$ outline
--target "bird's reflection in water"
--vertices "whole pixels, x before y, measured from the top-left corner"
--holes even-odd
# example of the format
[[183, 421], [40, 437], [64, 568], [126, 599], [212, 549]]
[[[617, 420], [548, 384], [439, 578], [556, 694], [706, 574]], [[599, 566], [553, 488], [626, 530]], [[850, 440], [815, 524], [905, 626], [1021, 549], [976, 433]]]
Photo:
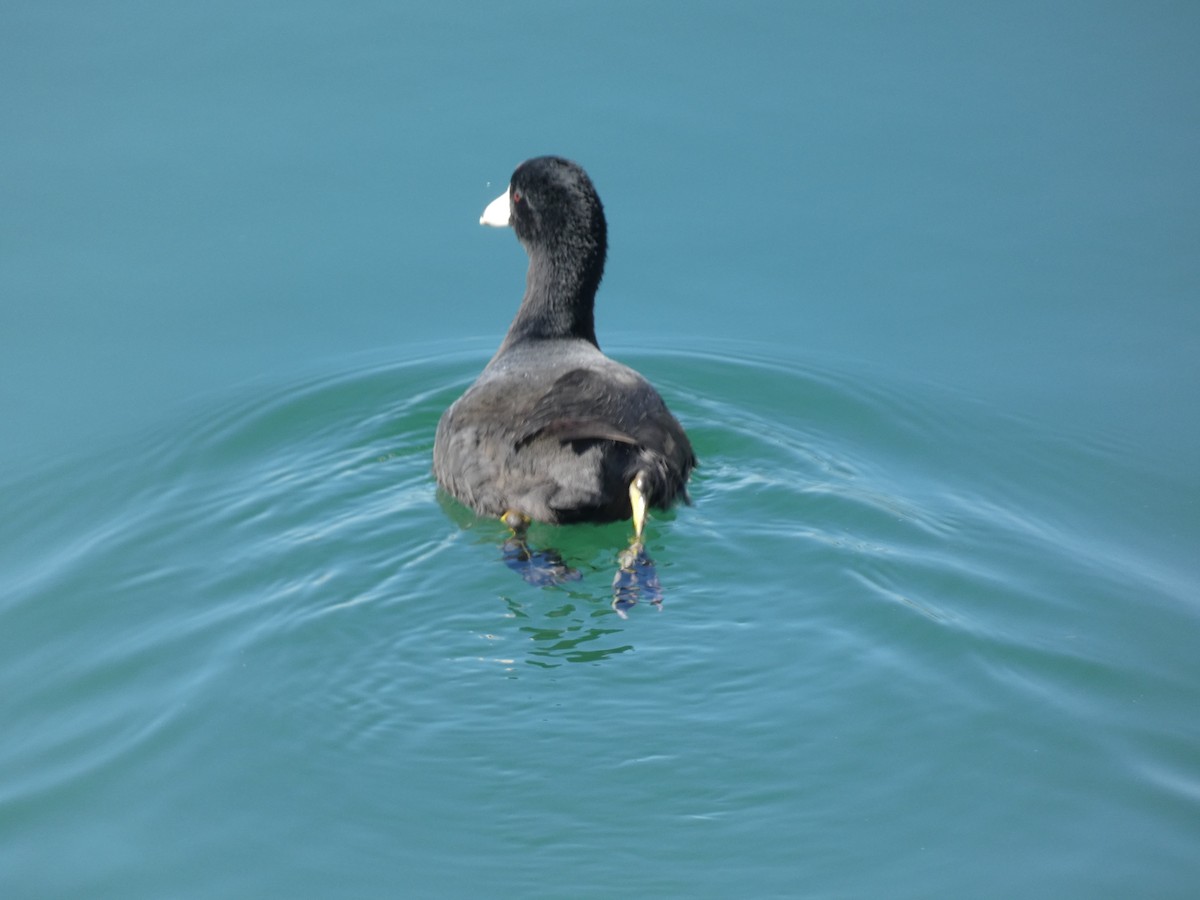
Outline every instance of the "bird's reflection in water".
[[634, 649], [631, 643], [614, 643], [614, 636], [624, 635], [623, 627], [603, 627], [605, 622], [616, 623], [608, 609], [594, 607], [592, 598], [585, 596], [572, 596], [563, 603], [551, 609], [535, 612], [523, 604], [511, 599], [504, 600], [513, 617], [523, 622], [518, 631], [528, 636], [532, 644], [525, 662], [530, 665], [553, 669], [566, 663], [597, 663]]

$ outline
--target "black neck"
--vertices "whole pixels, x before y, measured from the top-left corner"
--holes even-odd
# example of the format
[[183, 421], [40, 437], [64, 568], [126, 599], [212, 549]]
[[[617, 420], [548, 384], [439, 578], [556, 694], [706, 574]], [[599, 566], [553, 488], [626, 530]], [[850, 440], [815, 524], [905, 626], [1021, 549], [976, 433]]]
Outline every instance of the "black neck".
[[603, 247], [592, 247], [581, 262], [577, 257], [566, 258], [552, 252], [539, 252], [532, 256], [527, 274], [525, 294], [520, 308], [507, 333], [505, 345], [528, 339], [574, 338], [586, 340], [597, 346], [594, 324], [594, 299], [602, 276], [604, 257]]

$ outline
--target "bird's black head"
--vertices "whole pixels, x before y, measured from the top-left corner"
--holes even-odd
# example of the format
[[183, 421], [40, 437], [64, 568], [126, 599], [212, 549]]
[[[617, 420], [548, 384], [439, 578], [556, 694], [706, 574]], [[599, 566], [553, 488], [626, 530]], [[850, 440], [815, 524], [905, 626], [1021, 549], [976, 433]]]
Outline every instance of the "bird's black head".
[[565, 267], [574, 269], [593, 294], [602, 276], [607, 246], [606, 223], [600, 199], [589, 177], [578, 164], [560, 157], [546, 156], [528, 160], [517, 167], [511, 178], [509, 190], [511, 225], [532, 258], [542, 253], [555, 269]]

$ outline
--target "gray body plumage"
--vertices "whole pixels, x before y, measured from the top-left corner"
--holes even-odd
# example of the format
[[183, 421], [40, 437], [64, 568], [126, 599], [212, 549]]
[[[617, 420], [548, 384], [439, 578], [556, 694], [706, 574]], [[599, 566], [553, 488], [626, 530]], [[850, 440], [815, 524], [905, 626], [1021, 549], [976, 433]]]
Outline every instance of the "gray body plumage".
[[686, 481], [696, 461], [688, 437], [649, 382], [632, 369], [603, 355], [595, 341], [592, 310], [606, 251], [606, 228], [599, 200], [582, 170], [563, 159], [544, 157], [521, 164], [511, 183], [512, 224], [531, 257], [525, 297], [503, 344], [475, 382], [442, 416], [436, 432], [433, 458], [436, 480], [444, 490], [480, 515], [497, 517], [513, 512], [533, 520], [555, 524], [614, 521], [631, 516], [630, 482], [641, 474], [642, 491], [650, 507], [666, 508], [679, 499], [687, 500]]

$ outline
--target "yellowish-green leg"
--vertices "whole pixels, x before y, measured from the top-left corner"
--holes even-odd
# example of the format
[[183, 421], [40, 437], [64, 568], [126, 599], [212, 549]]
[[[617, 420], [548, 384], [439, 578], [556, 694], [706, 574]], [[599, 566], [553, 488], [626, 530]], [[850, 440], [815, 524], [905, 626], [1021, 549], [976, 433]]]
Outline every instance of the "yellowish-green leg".
[[635, 530], [635, 544], [641, 545], [647, 507], [647, 503], [643, 490], [645, 483], [645, 475], [640, 473], [630, 482], [629, 493], [631, 503], [633, 522]]
[[519, 512], [509, 509], [500, 517], [502, 522], [518, 536], [523, 535], [530, 523], [529, 517]]
[[645, 473], [639, 473], [630, 483], [629, 492], [635, 535], [631, 545], [618, 556], [620, 568], [614, 578], [613, 609], [622, 617], [626, 616], [626, 610], [641, 600], [647, 600], [657, 605], [661, 605], [662, 595], [653, 561], [646, 556], [642, 541], [648, 506], [646, 497], [647, 479]]

